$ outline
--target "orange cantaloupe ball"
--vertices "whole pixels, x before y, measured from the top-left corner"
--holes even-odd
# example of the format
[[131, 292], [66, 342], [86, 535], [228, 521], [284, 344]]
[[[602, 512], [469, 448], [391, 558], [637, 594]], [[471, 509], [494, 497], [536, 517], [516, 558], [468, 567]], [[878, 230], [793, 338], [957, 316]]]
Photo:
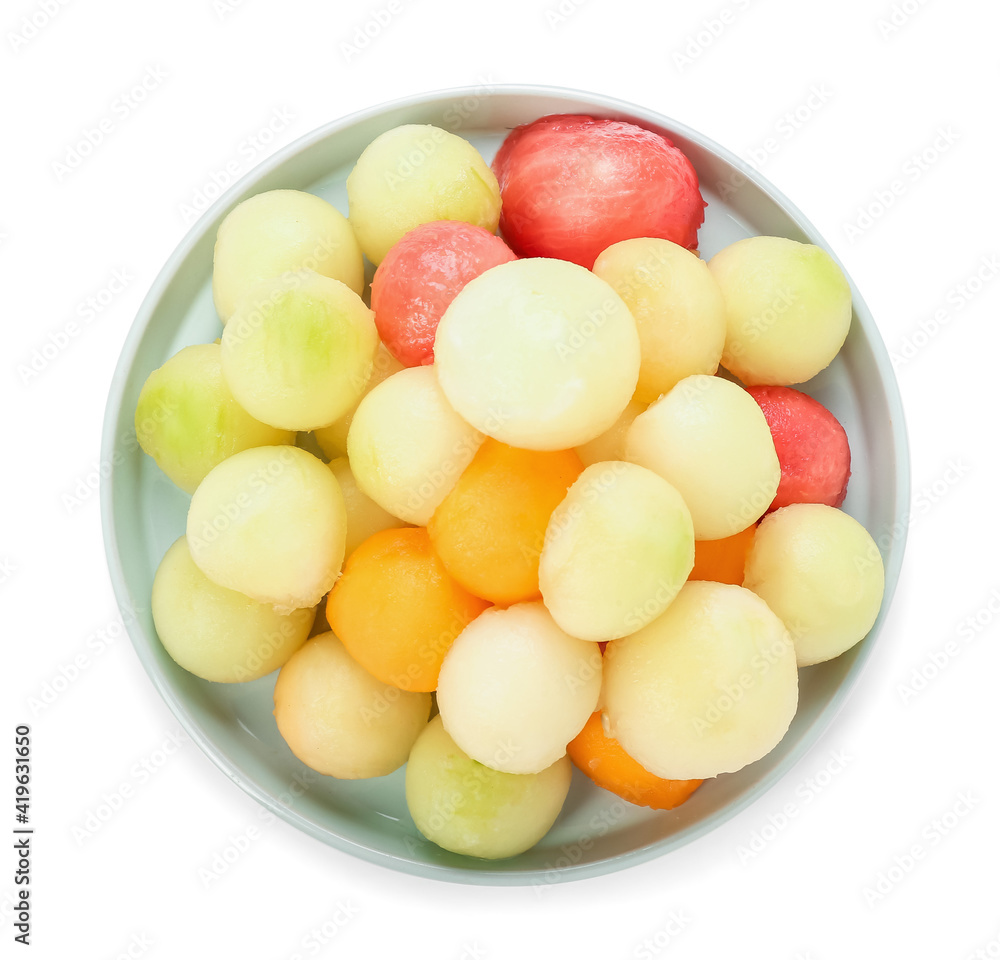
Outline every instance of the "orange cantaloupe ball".
[[343, 573], [328, 596], [326, 611], [328, 622], [351, 656], [378, 680], [404, 690], [426, 692], [436, 690], [441, 663], [454, 640], [490, 603], [466, 591], [450, 576], [431, 545], [426, 528], [391, 528], [375, 533], [355, 549], [345, 565]]
[[583, 463], [575, 451], [534, 451], [521, 449], [487, 438], [431, 519], [428, 530], [432, 543], [451, 575], [470, 592], [503, 606], [540, 597], [538, 573], [540, 556], [549, 519], [583, 469]]
[[567, 752], [576, 767], [599, 786], [634, 804], [658, 810], [670, 810], [685, 802], [702, 783], [701, 779], [685, 780], [671, 780], [658, 777], [648, 771], [626, 753], [617, 740], [607, 736], [602, 726], [601, 711], [593, 713], [582, 731], [568, 745]]
[[688, 578], [690, 580], [705, 580], [742, 586], [746, 559], [754, 539], [756, 524], [750, 526], [732, 536], [715, 540], [695, 540], [695, 559], [694, 566]]

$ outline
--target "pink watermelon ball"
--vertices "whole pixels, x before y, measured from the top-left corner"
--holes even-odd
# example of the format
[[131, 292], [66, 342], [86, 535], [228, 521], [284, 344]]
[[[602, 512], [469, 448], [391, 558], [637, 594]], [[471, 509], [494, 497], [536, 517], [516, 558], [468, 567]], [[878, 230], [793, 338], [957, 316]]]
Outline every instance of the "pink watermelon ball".
[[746, 390], [760, 406], [770, 428], [781, 470], [781, 476], [776, 496], [769, 509], [774, 510], [793, 503], [819, 503], [838, 508], [843, 503], [850, 474], [851, 455], [847, 435], [842, 425], [828, 409], [816, 400], [792, 388], [783, 386], [751, 386]]
[[481, 227], [458, 221], [436, 221], [421, 225], [403, 236], [390, 250], [377, 269], [372, 282], [371, 305], [380, 337], [387, 348], [401, 363], [408, 367], [434, 363], [433, 349], [438, 323], [446, 308], [466, 284], [492, 267], [517, 259], [504, 241]]

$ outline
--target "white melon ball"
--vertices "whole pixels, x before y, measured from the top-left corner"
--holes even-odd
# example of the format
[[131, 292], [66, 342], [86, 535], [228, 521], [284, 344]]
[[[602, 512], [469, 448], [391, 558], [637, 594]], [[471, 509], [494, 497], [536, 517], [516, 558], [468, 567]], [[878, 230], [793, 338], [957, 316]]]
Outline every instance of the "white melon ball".
[[598, 646], [570, 636], [560, 629], [542, 603], [530, 602], [486, 610], [467, 626], [457, 638], [444, 659], [439, 678], [437, 701], [445, 728], [465, 753], [488, 767], [508, 773], [529, 774], [543, 771], [566, 753], [566, 745], [579, 733], [598, 703], [603, 663]]
[[550, 518], [540, 559], [539, 578], [542, 597], [555, 622], [571, 636], [592, 641], [608, 641], [635, 632], [665, 611], [693, 569], [694, 557], [694, 533], [690, 512], [677, 490], [655, 472], [631, 463], [608, 461], [587, 466]]
[[635, 396], [640, 402], [651, 403], [682, 379], [693, 374], [715, 374], [721, 359], [726, 332], [726, 315], [721, 291], [707, 264], [692, 252], [671, 241], [655, 238], [636, 238], [613, 244], [599, 255], [593, 268], [595, 274], [608, 282], [622, 298], [635, 318], [639, 334], [642, 358]]
[[585, 444], [610, 429], [628, 405], [636, 386], [640, 359], [639, 339], [634, 319], [622, 300], [607, 283], [584, 268], [563, 260], [530, 258], [495, 266], [467, 284], [447, 308], [436, 331], [435, 356], [441, 387], [456, 410], [482, 432], [514, 447], [543, 450], [564, 449]]
[[594, 439], [576, 448], [576, 452], [585, 466], [599, 462], [611, 460], [622, 460], [625, 456], [625, 439], [628, 429], [636, 417], [647, 409], [648, 404], [632, 399], [619, 417], [609, 429]]
[[403, 691], [378, 681], [354, 660], [331, 631], [311, 638], [292, 656], [279, 673], [274, 690], [274, 714], [278, 729], [293, 753], [306, 765], [323, 774], [342, 779], [360, 779], [385, 776], [403, 765], [430, 715], [431, 694]]
[[410, 753], [406, 773], [406, 798], [410, 814], [421, 834], [439, 846], [454, 853], [488, 859], [509, 858], [530, 849], [549, 831], [562, 809], [572, 779], [572, 763], [566, 755], [535, 774], [510, 774], [491, 769], [470, 758], [454, 743], [437, 715], [424, 729]]
[[404, 369], [392, 375], [365, 396], [355, 412], [348, 436], [348, 452], [352, 470], [360, 489], [390, 514], [411, 523], [425, 525], [475, 455], [484, 438], [451, 407], [438, 383], [434, 366], [422, 366]]
[[257, 602], [242, 594], [218, 585], [206, 577], [191, 558], [186, 539], [182, 536], [168, 549], [157, 570], [152, 587], [152, 615], [158, 636], [165, 649], [180, 666], [204, 680], [228, 683], [250, 681], [266, 675], [281, 666], [305, 641], [313, 624], [315, 612], [311, 607], [280, 614], [271, 605]]
[[884, 592], [884, 567], [878, 547], [866, 529], [850, 515], [825, 504], [802, 504], [787, 505], [766, 517], [758, 527], [746, 561], [744, 586], [761, 596], [786, 625], [793, 639], [800, 667], [835, 658], [867, 636], [878, 615]]
[[626, 436], [626, 459], [655, 471], [679, 491], [691, 512], [696, 540], [720, 539], [742, 531], [764, 514], [774, 498], [780, 478], [780, 467], [769, 426], [759, 406], [744, 389], [720, 377], [696, 375], [684, 379], [634, 420]]
[[360, 490], [347, 457], [341, 457], [331, 461], [328, 465], [337, 480], [344, 499], [346, 511], [346, 536], [345, 557], [349, 557], [356, 547], [375, 533], [385, 529], [403, 527], [406, 523], [386, 511]]
[[405, 368], [380, 342], [374, 359], [372, 372], [361, 397], [348, 411], [328, 426], [315, 429], [314, 434], [317, 442], [327, 459], [332, 460], [347, 454], [347, 437], [354, 414], [362, 398], [376, 386], [393, 374]]
[[289, 271], [309, 270], [340, 281], [360, 295], [364, 287], [364, 267], [361, 249], [348, 220], [328, 202], [313, 194], [291, 189], [278, 189], [255, 195], [236, 206], [220, 224], [214, 251], [213, 296], [217, 312], [225, 325], [244, 294], [260, 280], [278, 277]]
[[346, 518], [344, 500], [336, 479], [326, 464], [311, 454], [290, 445], [254, 448], [237, 454], [212, 469], [193, 494], [187, 518], [187, 541], [195, 564], [214, 582], [284, 611], [313, 606], [330, 590], [341, 568], [345, 552]]
[[727, 329], [722, 365], [748, 385], [789, 385], [808, 381], [831, 363], [847, 337], [852, 317], [852, 297], [849, 283], [832, 257], [819, 247], [780, 237], [760, 237], [746, 238], [723, 249], [709, 261], [709, 267], [719, 285], [725, 302]]
[[433, 125], [406, 124], [390, 130], [378, 137], [364, 150], [347, 180], [350, 220], [364, 253], [373, 264], [378, 265], [392, 246], [408, 232], [425, 223], [442, 220], [464, 221], [495, 232], [499, 223], [500, 193], [496, 177], [477, 150], [466, 140]]
[[675, 780], [705, 779], [736, 771], [766, 755], [783, 738], [797, 707], [798, 689], [794, 646], [782, 622], [756, 594], [738, 586], [707, 581], [688, 581], [663, 615], [638, 632], [607, 645], [602, 709], [606, 733], [618, 741], [628, 754], [655, 776]]
[[285, 430], [307, 431], [330, 424], [351, 409], [363, 393], [371, 374], [378, 341], [373, 315], [358, 295], [341, 282], [310, 272], [301, 272], [258, 283], [239, 303], [222, 336], [222, 367], [226, 382], [240, 404], [256, 418]]

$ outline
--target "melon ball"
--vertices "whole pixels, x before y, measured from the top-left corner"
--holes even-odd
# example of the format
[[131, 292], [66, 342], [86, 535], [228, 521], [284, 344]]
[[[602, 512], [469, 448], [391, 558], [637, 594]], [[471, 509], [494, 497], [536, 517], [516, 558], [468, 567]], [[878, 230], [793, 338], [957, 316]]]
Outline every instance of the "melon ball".
[[470, 281], [492, 267], [515, 259], [514, 254], [500, 238], [481, 227], [458, 221], [437, 221], [416, 227], [395, 244], [380, 264], [372, 281], [371, 303], [380, 337], [395, 357], [407, 366], [434, 363], [434, 344], [437, 326], [445, 310], [460, 290]]
[[328, 426], [315, 429], [314, 435], [319, 446], [326, 457], [331, 460], [347, 454], [347, 437], [354, 414], [361, 399], [376, 386], [388, 377], [405, 368], [380, 342], [376, 352], [371, 375], [358, 401], [344, 414]]
[[287, 272], [307, 269], [342, 282], [360, 295], [364, 287], [364, 268], [361, 249], [347, 218], [328, 202], [310, 193], [289, 189], [278, 189], [255, 195], [237, 205], [220, 224], [215, 245], [212, 286], [215, 305], [223, 324], [228, 321], [245, 292], [260, 280], [275, 278]]
[[870, 533], [856, 520], [839, 509], [823, 504], [791, 504], [769, 515], [759, 524], [746, 561], [744, 586], [760, 596], [785, 623], [793, 639], [800, 667], [832, 659], [862, 640], [871, 629], [880, 611], [884, 590], [884, 570], [881, 555]]
[[454, 853], [488, 859], [508, 858], [530, 849], [547, 833], [560, 813], [571, 783], [572, 765], [565, 756], [540, 772], [532, 774], [512, 774], [493, 770], [468, 757], [453, 741], [437, 715], [422, 731], [409, 756], [406, 773], [406, 799], [410, 814], [421, 834], [439, 846]]
[[342, 283], [309, 271], [260, 282], [240, 301], [222, 335], [222, 368], [227, 383], [239, 403], [260, 420], [286, 430], [307, 431], [328, 425], [347, 412], [361, 397], [372, 371], [378, 340], [372, 313], [357, 294]]
[[375, 139], [362, 153], [347, 180], [350, 220], [365, 255], [377, 266], [395, 243], [410, 231], [424, 223], [445, 220], [464, 221], [484, 228], [492, 233], [496, 231], [500, 213], [500, 194], [495, 176], [478, 152], [467, 140], [432, 125], [407, 124], [390, 130]]
[[557, 624], [571, 636], [592, 641], [608, 641], [635, 632], [665, 611], [689, 575], [694, 561], [694, 532], [690, 513], [678, 491], [656, 473], [631, 463], [610, 461], [591, 465], [584, 470], [550, 518], [540, 559], [539, 579], [543, 601]]
[[450, 406], [441, 389], [433, 365], [405, 369], [391, 376], [365, 396], [355, 413], [348, 436], [348, 452], [352, 470], [360, 489], [390, 514], [411, 523], [425, 525], [473, 458], [484, 438]]
[[444, 659], [438, 681], [437, 702], [445, 729], [468, 755], [491, 769], [517, 774], [539, 773], [565, 755], [567, 745], [581, 730], [596, 707], [601, 686], [602, 658], [598, 646], [570, 636], [560, 629], [542, 603], [532, 602], [486, 610], [470, 623], [455, 640]]
[[333, 585], [344, 559], [346, 528], [345, 503], [336, 479], [325, 463], [295, 446], [259, 447], [236, 454], [214, 468], [201, 483], [192, 498], [187, 519], [187, 541], [195, 564], [214, 582], [263, 603], [270, 603], [283, 612], [302, 607], [314, 607]]
[[770, 428], [781, 469], [781, 479], [771, 510], [797, 502], [816, 502], [839, 508], [845, 499], [850, 472], [851, 456], [847, 434], [837, 418], [817, 400], [790, 387], [778, 386], [747, 387], [748, 392], [760, 406]]
[[766, 755], [783, 737], [794, 715], [799, 697], [794, 647], [783, 623], [757, 595], [739, 586], [705, 581], [687, 582], [664, 614], [633, 635], [611, 642], [606, 649], [603, 712], [606, 732], [649, 772], [670, 780], [705, 779], [736, 771]]
[[403, 691], [375, 679], [353, 660], [332, 631], [310, 638], [281, 669], [274, 688], [274, 714], [279, 731], [294, 754], [309, 767], [325, 775], [343, 779], [360, 779], [386, 776], [404, 764], [415, 741], [428, 722], [431, 706], [430, 694]]
[[762, 516], [772, 502], [780, 479], [780, 469], [769, 427], [758, 405], [741, 387], [719, 377], [696, 375], [686, 378], [635, 419], [626, 436], [626, 459], [655, 471], [679, 491], [691, 512], [696, 540], [720, 539], [738, 533]]
[[760, 236], [743, 239], [723, 249], [709, 261], [709, 267], [718, 283], [725, 302], [727, 329], [722, 365], [748, 385], [787, 385], [808, 381], [831, 363], [847, 337], [852, 317], [852, 295], [848, 281], [832, 257], [821, 248], [781, 237]]
[[315, 609], [305, 607], [282, 615], [271, 605], [257, 602], [240, 593], [220, 586], [207, 578], [192, 560], [186, 541], [182, 535], [168, 550], [157, 569], [152, 588], [152, 616], [159, 639], [170, 656], [183, 668], [205, 680], [228, 683], [255, 680], [282, 666], [305, 641], [314, 621]]
[[345, 558], [354, 552], [355, 548], [374, 534], [387, 529], [405, 527], [406, 523], [386, 511], [360, 490], [352, 471], [347, 457], [340, 457], [331, 461], [328, 465], [337, 481], [344, 499], [346, 514], [346, 531]]
[[435, 354], [441, 386], [452, 405], [465, 419], [487, 435], [518, 448], [556, 450], [582, 445], [610, 429], [627, 405], [636, 387], [640, 358], [639, 340], [634, 319], [625, 304], [607, 283], [581, 267], [561, 260], [527, 259], [499, 265], [468, 283], [447, 308], [436, 333]]
[[697, 232], [704, 219], [704, 206], [696, 172], [687, 157], [666, 137], [628, 122], [580, 115], [550, 115], [514, 129], [501, 145], [493, 164], [502, 196], [501, 230], [519, 256], [561, 258], [590, 268], [601, 251], [619, 241], [637, 237], [663, 237], [690, 249], [697, 247]]
[[294, 437], [290, 431], [278, 429], [254, 418], [238, 404], [222, 375], [220, 344], [212, 343], [185, 347], [149, 375], [140, 393], [135, 414], [136, 435], [140, 446], [175, 484], [186, 492], [191, 494], [211, 469], [233, 454], [252, 447], [292, 443]]
[[603, 251], [594, 264], [594, 273], [609, 283], [623, 299], [636, 321], [641, 345], [641, 363], [635, 399], [645, 403], [653, 402], [682, 379], [693, 374], [716, 374], [721, 357], [726, 333], [726, 316], [721, 292], [706, 263], [685, 248], [665, 239], [639, 238], [619, 242]]
[[576, 448], [576, 452], [585, 466], [608, 460], [623, 460], [625, 456], [625, 439], [628, 429], [637, 416], [646, 410], [648, 404], [632, 399], [619, 417], [609, 429], [594, 439]]

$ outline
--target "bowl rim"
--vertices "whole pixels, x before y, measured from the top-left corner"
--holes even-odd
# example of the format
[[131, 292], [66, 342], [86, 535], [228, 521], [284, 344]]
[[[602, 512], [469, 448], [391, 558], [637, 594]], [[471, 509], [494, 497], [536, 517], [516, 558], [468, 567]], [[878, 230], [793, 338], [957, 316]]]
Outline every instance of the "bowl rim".
[[811, 750], [837, 718], [870, 658], [874, 643], [865, 644], [806, 736], [742, 796], [675, 835], [605, 859], [546, 870], [539, 868], [496, 872], [473, 866], [459, 868], [395, 855], [368, 846], [321, 827], [256, 784], [242, 778], [199, 725], [180, 696], [175, 695], [154, 660], [137, 620], [128, 614], [130, 604], [121, 557], [118, 550], [113, 497], [117, 438], [126, 384], [140, 344], [153, 313], [186, 258], [212, 223], [250, 187], [293, 157], [339, 131], [394, 110], [468, 98], [527, 97], [586, 101], [593, 109], [659, 126], [692, 142], [729, 164], [777, 205], [813, 244], [822, 248], [838, 263], [850, 283], [855, 319], [861, 325], [876, 366], [890, 416], [890, 428], [895, 451], [894, 533], [884, 554], [886, 590], [873, 632], [881, 633], [898, 581], [906, 545], [911, 485], [909, 445], [901, 395], [890, 356], [869, 308], [830, 245], [794, 203], [741, 157], [693, 128], [653, 109], [602, 94], [558, 86], [515, 83], [490, 83], [432, 90], [386, 101], [351, 113], [316, 127], [257, 164], [226, 190], [191, 224], [156, 276], [139, 307], [125, 339], [110, 384], [102, 427], [101, 462], [109, 467], [102, 472], [100, 495], [103, 540], [110, 578], [123, 623], [148, 678], [188, 735], [224, 774], [271, 813], [318, 840], [368, 862], [427, 879], [482, 885], [545, 885], [600, 876], [658, 858], [709, 833], [760, 799]]

